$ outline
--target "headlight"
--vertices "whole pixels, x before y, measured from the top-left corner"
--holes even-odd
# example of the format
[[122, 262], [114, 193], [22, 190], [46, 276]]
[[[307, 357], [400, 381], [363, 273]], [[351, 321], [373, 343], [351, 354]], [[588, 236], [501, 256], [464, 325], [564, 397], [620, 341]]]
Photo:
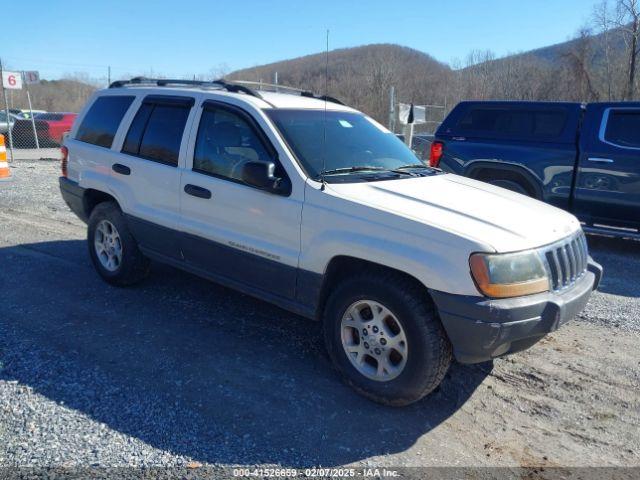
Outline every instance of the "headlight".
[[470, 256], [470, 267], [472, 275], [480, 291], [488, 297], [499, 298], [513, 297], [533, 294], [548, 291], [550, 287], [548, 275], [538, 251], [525, 251], [516, 253], [504, 254], [491, 254], [477, 253]]

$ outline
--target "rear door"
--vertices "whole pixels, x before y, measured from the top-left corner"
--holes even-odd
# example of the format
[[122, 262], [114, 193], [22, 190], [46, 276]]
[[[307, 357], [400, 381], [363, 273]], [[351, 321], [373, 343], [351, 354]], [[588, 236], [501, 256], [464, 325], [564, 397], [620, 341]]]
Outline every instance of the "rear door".
[[580, 143], [581, 147], [580, 158], [577, 172], [573, 207], [574, 212], [580, 219], [590, 225], [600, 225], [636, 229], [640, 229], [640, 103], [598, 104], [588, 105]]
[[179, 163], [183, 161], [188, 139], [188, 125], [195, 100], [195, 96], [147, 95], [141, 101], [122, 142], [121, 153], [110, 165], [115, 187], [134, 234], [142, 248], [170, 258], [181, 259], [179, 246], [180, 210], [180, 176]]
[[242, 166], [247, 162], [272, 162], [276, 164], [275, 176], [282, 178], [288, 176], [278, 159], [278, 152], [269, 136], [256, 118], [241, 107], [216, 101], [207, 101], [200, 107], [195, 123], [180, 188], [183, 229], [182, 249], [188, 266], [213, 277], [219, 277], [228, 283], [235, 282], [238, 287], [249, 287], [287, 299], [294, 298], [300, 243], [300, 225], [304, 191], [295, 184], [290, 194], [278, 194], [265, 191], [244, 184], [241, 179]]

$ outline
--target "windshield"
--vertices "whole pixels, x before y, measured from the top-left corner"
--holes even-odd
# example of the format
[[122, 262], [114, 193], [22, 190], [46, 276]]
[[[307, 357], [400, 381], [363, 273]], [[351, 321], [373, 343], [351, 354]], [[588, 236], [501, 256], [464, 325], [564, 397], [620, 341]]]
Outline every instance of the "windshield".
[[378, 173], [382, 169], [391, 170], [422, 163], [394, 134], [384, 129], [364, 115], [359, 113], [317, 110], [270, 109], [265, 111], [281, 133], [308, 175], [313, 178], [319, 178], [323, 168], [323, 158], [327, 158], [323, 170], [329, 175], [365, 174], [366, 170], [358, 167], [373, 167], [371, 173]]

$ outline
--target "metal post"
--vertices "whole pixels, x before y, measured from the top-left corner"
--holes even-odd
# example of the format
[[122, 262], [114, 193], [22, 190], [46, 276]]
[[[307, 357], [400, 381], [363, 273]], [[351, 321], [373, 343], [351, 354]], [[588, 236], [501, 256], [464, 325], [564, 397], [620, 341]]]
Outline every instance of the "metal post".
[[412, 146], [412, 141], [414, 130], [414, 124], [415, 120], [414, 111], [414, 107], [413, 103], [411, 103], [408, 117], [407, 122], [408, 122], [406, 126], [404, 131], [405, 139], [405, 143], [411, 150]]
[[108, 80], [107, 85], [108, 87], [111, 83], [111, 68], [112, 67], [108, 66]]
[[389, 92], [389, 130], [393, 133], [395, 129], [395, 90], [394, 86], [391, 86]]
[[[34, 136], [36, 147], [38, 149], [40, 148], [39, 144], [39, 140], [37, 134], [36, 126], [35, 125], [35, 121], [32, 108], [32, 104], [29, 91], [28, 85], [25, 81], [25, 87], [27, 95], [29, 109], [30, 113], [30, 117], [32, 125]], [[23, 80], [24, 82], [24, 77]]]
[[412, 146], [412, 140], [414, 129], [414, 123], [410, 123], [406, 125], [405, 130], [405, 143], [410, 149]]
[[277, 70], [274, 74], [274, 85], [276, 85], [276, 92], [278, 92], [279, 91], [277, 86], [278, 84], [278, 74]]
[[0, 61], [0, 83], [2, 83], [2, 89], [4, 100], [7, 118], [8, 132], [10, 153], [12, 162], [14, 160], [13, 143], [12, 131], [12, 127], [10, 123], [9, 111], [9, 107], [7, 97], [6, 90], [4, 87], [4, 82], [2, 78], [3, 68], [1, 58]]

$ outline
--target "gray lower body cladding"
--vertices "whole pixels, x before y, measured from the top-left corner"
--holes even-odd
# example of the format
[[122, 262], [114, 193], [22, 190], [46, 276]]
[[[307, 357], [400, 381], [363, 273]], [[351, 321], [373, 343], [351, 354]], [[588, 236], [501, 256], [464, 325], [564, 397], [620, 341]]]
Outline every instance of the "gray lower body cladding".
[[86, 209], [84, 195], [85, 189], [79, 186], [78, 183], [63, 177], [59, 177], [59, 184], [62, 197], [65, 202], [72, 212], [77, 215], [80, 219], [86, 223], [88, 219], [86, 215]]
[[431, 295], [438, 309], [441, 320], [451, 342], [457, 360], [462, 363], [479, 363], [506, 354], [523, 350], [530, 347], [550, 332], [554, 331], [573, 318], [584, 309], [589, 299], [591, 292], [597, 288], [602, 272], [602, 267], [589, 258], [588, 271], [579, 281], [563, 292], [547, 292], [528, 296], [504, 299], [491, 299], [483, 297], [457, 295], [431, 290]]

